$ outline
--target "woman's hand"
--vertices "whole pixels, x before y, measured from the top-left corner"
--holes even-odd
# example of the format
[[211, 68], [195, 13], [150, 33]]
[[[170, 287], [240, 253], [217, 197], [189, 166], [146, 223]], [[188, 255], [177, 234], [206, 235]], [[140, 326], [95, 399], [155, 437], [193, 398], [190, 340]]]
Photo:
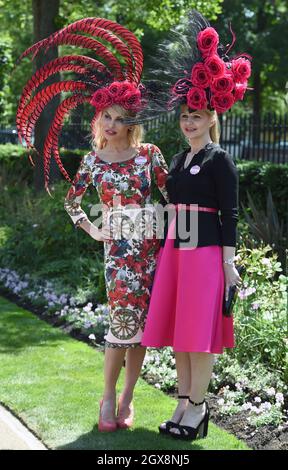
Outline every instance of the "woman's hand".
[[236, 285], [237, 287], [241, 285], [242, 280], [237, 270], [234, 265], [224, 264], [224, 268], [225, 284], [225, 298], [226, 302], [228, 299], [229, 288], [232, 286]]
[[89, 232], [91, 237], [96, 240], [98, 241], [107, 242], [111, 242], [112, 240], [110, 228], [109, 226], [103, 226], [101, 230], [100, 230], [92, 224], [92, 225]]

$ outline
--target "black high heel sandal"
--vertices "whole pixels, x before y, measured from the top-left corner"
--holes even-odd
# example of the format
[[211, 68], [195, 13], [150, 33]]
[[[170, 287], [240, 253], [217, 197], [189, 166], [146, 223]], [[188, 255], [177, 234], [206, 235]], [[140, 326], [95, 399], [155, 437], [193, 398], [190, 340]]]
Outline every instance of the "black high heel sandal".
[[[170, 420], [163, 423], [161, 424], [165, 424], [165, 428], [162, 428], [160, 425], [158, 428], [160, 433], [165, 434], [172, 434], [168, 431], [170, 431], [170, 429], [178, 425], [179, 424], [174, 422]], [[182, 395], [178, 395], [178, 399], [189, 399], [189, 396]], [[182, 418], [183, 415], [182, 415], [179, 421], [180, 422]]]
[[[205, 402], [205, 414], [199, 425], [195, 428], [188, 426], [177, 424], [169, 427], [168, 434], [177, 439], [190, 440], [196, 440], [198, 433], [200, 438], [204, 438], [208, 435], [208, 430], [209, 418], [210, 412], [208, 404], [205, 400], [199, 403], [193, 402], [189, 397], [189, 402], [195, 406], [201, 405]], [[171, 428], [179, 429], [179, 433], [170, 432]]]

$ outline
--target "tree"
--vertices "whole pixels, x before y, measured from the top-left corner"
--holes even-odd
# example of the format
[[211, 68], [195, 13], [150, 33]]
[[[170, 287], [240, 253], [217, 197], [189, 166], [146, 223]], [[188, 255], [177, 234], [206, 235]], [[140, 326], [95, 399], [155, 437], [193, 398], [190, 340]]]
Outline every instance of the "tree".
[[263, 108], [271, 108], [272, 103], [269, 94], [275, 96], [276, 91], [282, 93], [284, 100], [285, 89], [288, 73], [288, 48], [287, 19], [288, 7], [287, 0], [224, 0], [222, 15], [217, 19], [217, 24], [221, 32], [221, 37], [227, 35], [229, 20], [232, 24], [232, 28], [236, 34], [237, 40], [236, 44], [237, 52], [248, 52], [252, 57], [252, 68], [253, 72], [251, 81], [253, 89], [252, 95], [253, 113], [256, 119], [258, 119]]

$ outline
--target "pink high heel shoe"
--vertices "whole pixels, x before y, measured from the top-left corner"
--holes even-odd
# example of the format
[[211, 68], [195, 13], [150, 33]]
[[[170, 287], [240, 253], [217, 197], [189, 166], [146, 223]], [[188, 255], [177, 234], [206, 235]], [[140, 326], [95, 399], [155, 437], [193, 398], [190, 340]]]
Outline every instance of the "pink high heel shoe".
[[116, 422], [106, 421], [103, 420], [101, 414], [101, 412], [103, 404], [103, 400], [101, 400], [100, 403], [100, 408], [98, 426], [98, 431], [101, 432], [113, 432], [117, 430], [117, 424]]
[[134, 418], [134, 409], [132, 401], [131, 404], [129, 406], [129, 416], [125, 418], [126, 417], [121, 416], [121, 412], [120, 399], [118, 402], [118, 407], [116, 419], [117, 425], [119, 428], [124, 429], [130, 428], [133, 426]]

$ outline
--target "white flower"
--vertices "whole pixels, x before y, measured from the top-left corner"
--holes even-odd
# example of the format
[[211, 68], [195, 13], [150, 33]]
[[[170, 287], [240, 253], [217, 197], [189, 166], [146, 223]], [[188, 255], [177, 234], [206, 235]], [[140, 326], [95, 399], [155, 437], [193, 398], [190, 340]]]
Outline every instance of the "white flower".
[[88, 338], [92, 340], [95, 340], [96, 338], [94, 334], [90, 334]]
[[242, 384], [238, 382], [235, 384], [236, 389], [240, 391], [241, 389], [242, 391]]
[[251, 410], [252, 406], [252, 405], [249, 401], [248, 403], [244, 403], [241, 408], [242, 408], [243, 411]]
[[156, 383], [155, 386], [155, 388], [160, 389], [161, 389], [161, 385], [158, 383]]
[[38, 224], [33, 224], [32, 227], [34, 228], [38, 227]]
[[261, 401], [262, 401], [260, 397], [258, 397], [258, 396], [254, 398], [254, 401], [257, 403], [261, 403]]
[[276, 393], [275, 388], [272, 387], [268, 389], [267, 388], [266, 392], [268, 395], [269, 396], [274, 396]]
[[226, 401], [222, 398], [220, 398], [217, 402], [219, 406], [223, 406], [225, 402]]
[[238, 295], [241, 300], [245, 299], [246, 298], [256, 292], [256, 288], [252, 287], [247, 287], [249, 288], [243, 289], [240, 290]]
[[84, 312], [90, 312], [91, 310], [91, 308], [88, 303], [83, 309]]
[[283, 393], [276, 393], [275, 397], [276, 401], [277, 402], [283, 404], [284, 402], [284, 398]]
[[271, 264], [271, 262], [269, 258], [262, 258], [261, 262], [263, 265], [270, 266]]
[[270, 411], [272, 407], [272, 406], [270, 402], [265, 402], [261, 404], [261, 409], [264, 411]]

